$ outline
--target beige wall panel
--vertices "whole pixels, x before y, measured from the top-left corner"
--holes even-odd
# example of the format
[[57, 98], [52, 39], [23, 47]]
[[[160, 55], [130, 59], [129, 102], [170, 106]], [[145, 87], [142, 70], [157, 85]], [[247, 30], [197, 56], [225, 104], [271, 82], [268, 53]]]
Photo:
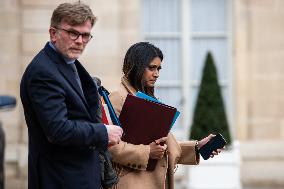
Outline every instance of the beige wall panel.
[[277, 0], [276, 4], [277, 10], [278, 12], [282, 12], [282, 11], [284, 8], [284, 1], [282, 0]]
[[132, 29], [124, 31], [123, 32], [121, 35], [122, 40], [123, 39], [121, 43], [122, 50], [123, 54], [122, 53], [122, 57], [123, 59], [125, 55], [130, 46], [137, 42], [142, 41], [142, 39], [141, 35], [138, 34], [140, 34], [137, 30], [139, 29], [135, 29], [131, 30]]
[[[61, 3], [70, 2], [68, 3], [78, 2], [79, 0], [44, 0], [20, 0], [22, 5], [27, 6], [46, 6], [44, 7], [48, 6], [52, 8], [54, 8]], [[93, 6], [109, 6], [118, 3], [120, 3], [120, 1], [114, 0], [81, 0], [81, 2], [83, 2], [89, 5], [93, 8], [95, 7]], [[136, 0], [132, 0], [134, 1]], [[131, 2], [130, 0], [129, 2]]]
[[278, 149], [282, 149], [284, 145], [284, 140], [265, 140], [261, 138], [258, 139], [253, 141], [254, 140], [246, 141], [242, 142], [241, 148], [241, 153], [244, 160], [246, 160], [250, 161], [256, 159], [262, 160], [266, 160], [270, 158], [277, 159], [279, 159], [284, 158], [284, 150], [280, 150]]
[[[21, 125], [21, 129], [20, 127], [21, 131], [20, 140], [22, 144], [27, 145], [28, 143], [28, 129], [25, 123], [25, 120], [24, 122], [23, 120], [23, 125]], [[24, 120], [24, 118], [22, 119]]]
[[[280, 121], [280, 133], [281, 139], [284, 139], [284, 116]], [[284, 111], [284, 110], [283, 109], [283, 111]]]
[[[14, 55], [18, 54], [17, 53], [13, 54], [14, 53], [10, 53], [8, 54], [2, 55], [2, 53], [0, 53], [1, 54], [0, 57], [0, 67], [1, 65], [0, 73], [3, 74], [1, 73], [5, 74], [7, 72], [3, 71], [6, 70], [6, 67], [12, 64], [16, 64], [18, 63], [18, 57]], [[18, 69], [18, 65], [17, 64], [17, 69]], [[1, 75], [0, 77], [1, 79]]]
[[119, 70], [120, 70], [119, 52], [120, 52], [119, 46], [120, 40], [119, 41], [119, 36], [113, 32], [106, 32], [104, 33], [98, 32], [97, 37], [97, 39], [94, 39], [87, 47], [83, 55], [80, 59], [90, 74], [93, 74], [99, 76], [105, 76], [107, 77], [117, 75]]
[[248, 1], [248, 4], [251, 9], [258, 10], [264, 10], [264, 11], [268, 9], [274, 9], [276, 7], [278, 0], [245, 0]]
[[123, 4], [121, 4], [121, 18], [120, 22], [121, 34], [122, 41], [121, 42], [121, 46], [123, 50], [122, 52], [123, 52], [122, 58], [124, 58], [124, 56], [128, 48], [133, 44], [137, 42], [142, 40], [141, 37], [141, 30], [142, 32], [141, 25], [142, 27], [141, 18], [141, 13], [142, 9], [141, 8], [141, 4], [142, 4], [140, 0], [131, 0], [133, 1], [126, 0], [122, 0]]
[[[120, 27], [123, 28], [131, 29], [136, 30], [138, 29], [140, 32], [140, 25], [141, 27], [142, 23], [140, 23], [140, 14], [141, 14], [139, 10], [135, 10], [129, 9], [131, 10], [124, 10], [123, 8], [123, 12], [122, 10], [121, 15], [123, 19], [120, 20]], [[139, 21], [138, 23], [140, 24], [137, 24], [137, 22], [138, 20]], [[129, 16], [130, 15], [132, 16]]]
[[11, 109], [8, 111], [1, 111], [0, 117], [1, 123], [2, 121], [4, 126], [6, 122], [7, 123], [12, 125], [16, 125], [15, 126], [19, 123], [19, 120], [17, 118], [19, 117], [19, 113], [18, 108], [21, 104], [21, 102], [19, 101], [17, 101], [17, 106], [12, 111]]
[[6, 123], [8, 122], [3, 122], [2, 126], [4, 130], [5, 134], [5, 139], [7, 144], [14, 143], [12, 144], [16, 144], [20, 141], [18, 140], [19, 138], [19, 129], [16, 124]]
[[234, 89], [235, 93], [234, 97], [235, 109], [236, 115], [235, 113], [236, 126], [237, 130], [236, 137], [239, 139], [247, 139], [248, 135], [248, 114], [249, 116], [248, 109], [249, 88], [250, 74], [249, 76], [251, 62], [248, 58], [249, 49], [248, 40], [248, 33], [247, 28], [249, 24], [247, 18], [248, 14], [246, 12], [246, 2], [242, 0], [240, 1], [233, 1], [235, 9], [234, 14], [235, 23], [234, 27], [235, 29], [234, 34], [234, 51], [235, 51], [233, 59], [234, 65], [233, 69], [235, 70], [234, 75]]
[[[6, 69], [0, 72], [1, 76], [0, 79], [4, 82], [0, 89], [1, 93], [1, 94], [5, 94], [10, 95], [17, 96], [19, 92], [19, 73], [15, 73], [13, 70], [9, 69]], [[12, 66], [8, 65], [10, 66], [8, 67], [14, 67]], [[9, 73], [10, 71], [10, 75]]]
[[[19, 61], [15, 59], [18, 57], [12, 58], [10, 57], [10, 58], [9, 62], [5, 62], [1, 64], [0, 77], [1, 78], [7, 81], [7, 82], [11, 81], [18, 80], [19, 76], [20, 69], [20, 65], [16, 62]], [[10, 54], [10, 56], [13, 56], [13, 55]]]
[[271, 117], [270, 118], [264, 117], [260, 117], [258, 118], [254, 118], [250, 120], [249, 119], [250, 125], [250, 139], [256, 140], [263, 139], [277, 140], [281, 139], [280, 126], [279, 120], [276, 119]]
[[24, 72], [26, 68], [32, 60], [33, 59], [35, 54], [31, 54], [33, 55], [23, 55], [21, 61], [21, 70], [20, 75], [21, 77]]
[[20, 5], [18, 0], [1, 0], [1, 5], [0, 9], [4, 10], [15, 11], [18, 7], [19, 9], [19, 5]]
[[269, 187], [280, 187], [284, 185], [284, 175], [282, 174], [284, 167], [284, 161], [271, 160], [263, 161], [257, 161], [253, 160], [255, 161], [247, 161], [243, 162], [241, 170], [242, 180], [243, 185], [246, 186], [253, 186], [262, 188]]
[[119, 15], [119, 2], [112, 1], [112, 5], [110, 7], [108, 3], [102, 3], [102, 4], [94, 2], [91, 6], [94, 14], [97, 18], [98, 19], [95, 26], [96, 27], [100, 28], [100, 30], [112, 30], [118, 27], [120, 18]]
[[108, 76], [102, 75], [100, 78], [104, 87], [110, 92], [111, 92], [118, 89], [121, 81], [121, 77], [117, 76], [118, 75], [114, 76]]
[[101, 57], [96, 58], [96, 60], [102, 62], [104, 63], [98, 64], [91, 64], [83, 62], [84, 67], [85, 67], [90, 74], [96, 76], [94, 75], [101, 76], [114, 76], [118, 74], [117, 71], [120, 66], [120, 65], [113, 61], [113, 58]]
[[98, 56], [97, 58], [96, 56], [96, 61], [100, 63], [98, 64], [97, 62], [96, 64], [92, 63], [84, 63], [85, 68], [88, 70], [91, 75], [103, 76], [108, 77], [115, 77], [119, 75], [120, 75], [122, 65], [121, 62], [117, 61], [117, 58], [115, 57]]
[[142, 3], [141, 0], [120, 0], [120, 6], [124, 8], [122, 9], [126, 11], [131, 10], [129, 11], [133, 10], [137, 10], [139, 9], [140, 11]]
[[[0, 87], [1, 91], [4, 91], [5, 94], [8, 92], [4, 90], [6, 86], [5, 81], [4, 80], [0, 80]], [[2, 93], [3, 93], [4, 92], [2, 92]]]
[[27, 6], [50, 6], [54, 7], [59, 4], [61, 3], [70, 2], [77, 2], [77, 0], [20, 0], [22, 4], [22, 5]]
[[[22, 110], [21, 106], [22, 106], [20, 99], [19, 91], [19, 86], [18, 88], [18, 89], [16, 94], [12, 94], [16, 99], [17, 100], [16, 103], [17, 103], [15, 108], [13, 110], [9, 110], [7, 113], [7, 120], [6, 120], [8, 124], [11, 124], [18, 128], [19, 128], [22, 123], [22, 112], [23, 114]], [[18, 87], [19, 85], [18, 83]]]
[[47, 41], [49, 41], [49, 36], [48, 32], [44, 33], [39, 33], [29, 32], [25, 32], [27, 33], [23, 33], [22, 38], [22, 49], [24, 54], [31, 55], [31, 54], [35, 55], [43, 48]]
[[15, 31], [16, 32], [5, 32], [1, 31], [0, 34], [0, 43], [2, 44], [1, 47], [0, 54], [0, 58], [2, 55], [9, 54], [15, 56], [15, 54], [18, 54], [19, 47], [20, 41], [19, 42], [20, 36], [20, 34], [19, 33]]
[[0, 80], [3, 82], [1, 86], [0, 84], [0, 88], [1, 94], [3, 94], [18, 95], [19, 89], [18, 84], [19, 86], [19, 80], [20, 66], [18, 63], [17, 55], [15, 52], [15, 55], [10, 53], [0, 58]]
[[19, 74], [13, 74], [15, 75], [11, 75], [7, 76], [7, 81], [6, 79], [7, 86], [6, 88], [8, 92], [9, 90], [13, 96], [18, 97], [19, 97], [19, 92], [20, 88], [19, 83], [20, 85], [20, 79]]
[[119, 84], [120, 83], [121, 73], [121, 69], [122, 65], [120, 61], [118, 61], [118, 58], [113, 56], [97, 56], [95, 59], [95, 63], [87, 62], [82, 60], [84, 66], [90, 74], [92, 76], [94, 76], [100, 78], [103, 86], [107, 88], [110, 91], [114, 90]]
[[91, 56], [95, 57], [100, 56], [116, 56], [119, 54], [120, 50], [119, 45], [121, 40], [119, 37], [118, 32], [115, 28], [114, 31], [104, 30], [100, 30], [94, 33], [94, 36], [92, 40], [87, 46], [82, 57], [83, 58], [86, 56]]
[[283, 15], [284, 12], [278, 10], [279, 0], [269, 1], [261, 1], [249, 0], [247, 6], [248, 4], [249, 11], [247, 15], [249, 24], [247, 28], [249, 50], [251, 50], [248, 55], [248, 59], [252, 65], [248, 68], [251, 76], [249, 82], [250, 99], [249, 107], [250, 127], [249, 129], [252, 136], [256, 137], [261, 136], [269, 138], [277, 137], [278, 139], [282, 137], [280, 124], [283, 116], [281, 105], [284, 100], [283, 96], [284, 92], [282, 85], [284, 81], [283, 77], [284, 67], [283, 61], [284, 59], [284, 43], [283, 32], [284, 28]]
[[284, 56], [284, 47], [273, 51], [264, 52], [260, 54], [260, 53], [255, 52], [251, 57], [252, 57], [253, 68], [252, 68], [255, 75], [259, 75], [261, 74], [265, 76], [266, 75], [270, 76], [274, 76], [275, 78], [279, 78], [279, 80], [283, 79], [284, 75], [284, 62], [283, 64]]
[[[12, 185], [12, 187], [10, 188], [17, 189], [14, 185], [14, 181], [12, 184], [11, 180], [13, 178], [17, 177], [17, 171], [18, 169], [17, 164], [12, 163], [6, 163], [5, 168], [6, 169], [5, 172], [5, 181], [6, 179], [5, 184], [6, 188], [8, 188]], [[19, 189], [18, 185], [17, 186]], [[7, 162], [7, 158], [6, 161]], [[7, 153], [6, 154], [7, 156]]]
[[[22, 120], [21, 114], [22, 114], [20, 106], [21, 106], [21, 103], [19, 97], [19, 78], [17, 73], [15, 73], [15, 71], [19, 70], [15, 68], [19, 66], [14, 65], [16, 64], [11, 64], [6, 71], [4, 77], [5, 85], [1, 90], [1, 94], [4, 94], [11, 95], [17, 98], [17, 107], [12, 110], [7, 111], [3, 112], [1, 110], [0, 119], [3, 124], [3, 127], [5, 131], [7, 144], [10, 143], [14, 143], [18, 142], [19, 127]], [[2, 73], [1, 76], [3, 76]]]
[[[266, 97], [254, 99], [251, 102], [251, 116], [253, 119], [264, 118], [274, 119], [280, 119], [283, 115], [284, 117], [284, 112], [280, 111], [284, 109], [279, 105], [284, 105], [282, 101], [282, 104], [279, 100], [279, 98], [275, 98], [268, 96], [270, 97]], [[277, 121], [279, 120], [275, 120]], [[269, 99], [270, 98], [272, 99]]]
[[39, 30], [48, 32], [49, 27], [50, 23], [50, 19], [52, 14], [52, 10], [50, 9], [41, 9], [27, 8], [23, 10], [22, 17], [22, 26], [24, 30]]
[[284, 84], [279, 80], [272, 77], [270, 80], [268, 75], [266, 78], [261, 78], [253, 80], [252, 84], [251, 93], [253, 97], [251, 100], [253, 101], [257, 101], [259, 98], [260, 100], [263, 99], [267, 101], [267, 102], [272, 101], [276, 101], [281, 100], [278, 98], [283, 98], [282, 94], [283, 94], [284, 87], [282, 85]]
[[[253, 17], [252, 22], [251, 31], [252, 29], [251, 40], [251, 44], [253, 49], [259, 51], [273, 51], [281, 47], [283, 48], [284, 46], [284, 40], [283, 36], [284, 24], [283, 20], [284, 14], [276, 14], [276, 13], [272, 11], [269, 11], [265, 12], [253, 12], [251, 13], [251, 17]], [[274, 39], [276, 40], [271, 40]]]
[[12, 10], [4, 10], [0, 8], [0, 16], [1, 20], [0, 25], [0, 31], [3, 32], [9, 33], [12, 32], [17, 31], [20, 26], [20, 19], [19, 21], [18, 17], [20, 14], [16, 9]]
[[256, 186], [260, 186], [263, 187], [267, 186], [267, 188], [274, 188], [270, 186], [280, 185], [284, 178], [284, 174], [280, 174], [284, 168], [284, 150], [283, 152], [284, 141], [278, 140], [266, 140], [262, 137], [259, 137], [254, 140], [246, 141], [248, 142], [243, 141], [241, 145], [241, 150], [242, 162], [241, 167], [242, 183], [246, 186], [254, 186], [253, 188], [257, 188]]

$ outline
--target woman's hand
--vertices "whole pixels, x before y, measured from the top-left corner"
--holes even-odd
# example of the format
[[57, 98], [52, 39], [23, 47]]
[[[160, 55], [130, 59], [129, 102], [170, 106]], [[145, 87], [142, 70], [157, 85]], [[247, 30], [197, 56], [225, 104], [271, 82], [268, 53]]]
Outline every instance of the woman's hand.
[[167, 137], [163, 137], [163, 138], [158, 139], [153, 142], [149, 144], [150, 148], [150, 152], [149, 157], [152, 159], [161, 159], [163, 156], [167, 148], [167, 145], [164, 143], [167, 141]]
[[211, 135], [209, 135], [201, 140], [199, 141], [198, 142], [198, 149], [199, 149], [203, 146], [209, 141], [217, 135], [209, 134]]
[[[216, 135], [211, 134], [201, 140], [199, 141], [198, 142], [198, 149], [199, 149], [203, 146], [209, 141], [215, 137]], [[214, 150], [210, 156], [212, 158], [215, 156], [213, 155], [218, 155], [224, 148], [222, 149], [217, 149], [215, 152]]]

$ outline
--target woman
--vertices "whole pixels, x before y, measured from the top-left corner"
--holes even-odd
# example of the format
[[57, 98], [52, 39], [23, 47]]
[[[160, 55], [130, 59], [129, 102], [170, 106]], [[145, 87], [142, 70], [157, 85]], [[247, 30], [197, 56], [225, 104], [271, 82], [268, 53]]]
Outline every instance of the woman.
[[[113, 188], [130, 189], [160, 189], [165, 188], [170, 189], [174, 189], [174, 173], [177, 164], [183, 164], [194, 165], [199, 163], [199, 156], [197, 149], [201, 147], [213, 137], [212, 134], [198, 142], [196, 141], [190, 141], [178, 143], [172, 134], [170, 132], [167, 137], [161, 138], [154, 141], [148, 145], [135, 145], [121, 141], [120, 143], [109, 148], [114, 166], [120, 178], [119, 183]], [[154, 92], [154, 85], [159, 76], [159, 72], [161, 68], [161, 63], [163, 59], [163, 55], [159, 48], [147, 42], [140, 42], [131, 46], [127, 52], [124, 60], [123, 69], [124, 76], [122, 78], [120, 88], [116, 91], [112, 92], [109, 97], [118, 117], [128, 93], [134, 95], [138, 91], [143, 92], [150, 96], [156, 98]], [[154, 171], [148, 171], [146, 170], [149, 158], [159, 160]], [[166, 142], [166, 145], [160, 145], [161, 142]], [[218, 154], [214, 152], [213, 156]]]

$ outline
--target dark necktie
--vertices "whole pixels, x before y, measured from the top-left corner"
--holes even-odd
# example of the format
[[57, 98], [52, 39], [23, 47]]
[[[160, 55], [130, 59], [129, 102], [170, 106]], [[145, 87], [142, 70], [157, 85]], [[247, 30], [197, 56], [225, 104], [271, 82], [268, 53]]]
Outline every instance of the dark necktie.
[[84, 94], [83, 91], [81, 81], [76, 67], [75, 63], [71, 63], [70, 65], [74, 73], [76, 81], [79, 86], [82, 93], [83, 94]]

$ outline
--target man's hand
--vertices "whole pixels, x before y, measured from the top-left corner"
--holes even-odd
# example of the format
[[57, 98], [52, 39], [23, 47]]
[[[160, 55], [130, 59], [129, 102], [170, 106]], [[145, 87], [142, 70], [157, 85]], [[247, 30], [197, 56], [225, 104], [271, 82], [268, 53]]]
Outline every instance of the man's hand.
[[[208, 136], [199, 141], [198, 142], [198, 149], [199, 149], [203, 146], [209, 141], [217, 135], [209, 134]], [[210, 156], [212, 158], [215, 156], [213, 155], [218, 155], [225, 147], [222, 149], [217, 149], [215, 152], [214, 150]]]
[[121, 140], [121, 139], [123, 132], [122, 128], [118, 126], [114, 125], [106, 125], [106, 127], [108, 135], [108, 138], [109, 142], [108, 140], [109, 145], [113, 145], [118, 144]]
[[[162, 143], [165, 143], [167, 141], [167, 137], [163, 137], [163, 138], [158, 139], [153, 142], [149, 144], [150, 148], [150, 152], [149, 157], [152, 159], [161, 159], [163, 156], [167, 148], [167, 145]], [[164, 145], [161, 145], [162, 144]]]

